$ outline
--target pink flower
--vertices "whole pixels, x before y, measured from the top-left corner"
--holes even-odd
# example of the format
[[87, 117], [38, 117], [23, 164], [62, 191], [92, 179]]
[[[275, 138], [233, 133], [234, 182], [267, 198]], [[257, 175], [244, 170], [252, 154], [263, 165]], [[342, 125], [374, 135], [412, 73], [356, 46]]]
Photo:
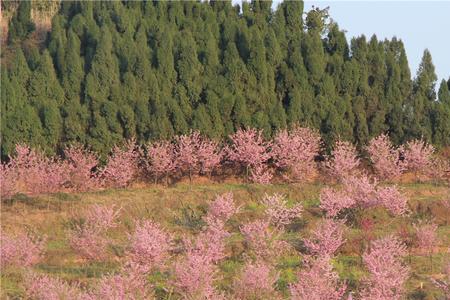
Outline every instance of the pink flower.
[[402, 215], [406, 213], [408, 209], [407, 202], [407, 198], [402, 194], [400, 192], [396, 186], [388, 186], [384, 187], [378, 187], [376, 191], [379, 204], [385, 207], [394, 215]]
[[71, 285], [65, 282], [60, 279], [51, 277], [47, 275], [40, 275], [33, 273], [28, 273], [25, 277], [25, 282], [24, 282], [27, 298], [38, 300], [58, 300], [62, 299], [71, 300], [91, 300], [87, 293], [83, 292], [77, 284]]
[[144, 267], [145, 269], [150, 270], [155, 267], [162, 267], [165, 261], [169, 256], [169, 251], [171, 247], [171, 236], [162, 229], [159, 225], [149, 221], [136, 222], [136, 227], [133, 233], [128, 236], [130, 244], [128, 255], [132, 261]]
[[346, 284], [340, 284], [338, 274], [332, 270], [332, 267], [330, 263], [330, 258], [326, 256], [321, 256], [314, 260], [310, 258], [306, 260], [306, 267], [298, 273], [298, 282], [290, 285], [291, 300], [302, 300], [306, 299], [317, 300], [321, 300], [325, 299], [332, 300], [340, 300], [343, 298], [346, 288]]
[[275, 194], [271, 196], [266, 194], [262, 201], [266, 208], [265, 212], [269, 219], [272, 224], [277, 227], [281, 228], [291, 223], [293, 219], [300, 217], [303, 208], [301, 204], [298, 204], [291, 208], [287, 208], [287, 202], [284, 196], [280, 194]]
[[165, 141], [160, 141], [148, 145], [145, 147], [149, 157], [149, 160], [146, 165], [148, 171], [155, 176], [155, 182], [159, 176], [167, 176], [175, 170], [176, 166], [175, 161], [175, 157], [173, 144], [169, 142]]
[[85, 149], [79, 145], [75, 145], [64, 149], [64, 155], [68, 163], [68, 167], [69, 179], [70, 183], [75, 191], [85, 191], [90, 190], [98, 186], [99, 183], [96, 174], [93, 173], [93, 169], [98, 166], [99, 162], [98, 156], [94, 153]]
[[326, 211], [327, 217], [335, 217], [341, 212], [346, 209], [353, 207], [355, 204], [355, 200], [351, 197], [344, 191], [337, 190], [329, 187], [325, 187], [320, 194], [320, 208]]
[[395, 148], [392, 144], [387, 135], [384, 134], [372, 139], [367, 147], [367, 151], [369, 155], [370, 161], [372, 162], [374, 170], [379, 179], [384, 180], [391, 180], [396, 178], [401, 175], [405, 168], [404, 163], [400, 159], [400, 150]]
[[435, 150], [433, 146], [429, 144], [422, 140], [412, 140], [414, 141], [407, 142], [404, 148], [403, 153], [405, 163], [406, 167], [409, 171], [418, 172], [426, 172], [431, 165], [432, 161], [432, 157]]
[[116, 187], [124, 187], [128, 186], [137, 174], [138, 151], [136, 149], [136, 143], [135, 139], [133, 139], [128, 141], [123, 148], [116, 146], [112, 149], [112, 153], [109, 157], [106, 165], [100, 172], [101, 177], [103, 178], [107, 186]]
[[278, 279], [279, 275], [273, 268], [266, 263], [260, 261], [254, 262], [256, 263], [247, 262], [244, 267], [242, 272], [239, 277], [234, 283], [234, 292], [236, 299], [275, 299], [277, 293], [274, 287], [275, 284]]
[[220, 195], [217, 195], [214, 201], [210, 203], [207, 214], [205, 219], [208, 224], [212, 224], [218, 221], [225, 223], [235, 214], [238, 210], [233, 201], [233, 194], [231, 192]]
[[21, 234], [14, 236], [7, 235], [0, 231], [0, 259], [1, 267], [3, 268], [7, 266], [24, 267], [32, 266], [40, 261], [45, 251], [46, 237], [38, 237], [27, 234]]
[[317, 131], [307, 128], [303, 128], [296, 125], [289, 131], [285, 129], [279, 131], [274, 138], [274, 140], [271, 152], [276, 166], [282, 170], [290, 172], [290, 177], [295, 180], [304, 180], [309, 175], [315, 171], [315, 164], [314, 159], [320, 149], [320, 144], [321, 138]]
[[369, 272], [369, 276], [366, 282], [365, 287], [361, 293], [361, 299], [367, 300], [390, 299], [402, 299], [405, 293], [404, 285], [409, 275], [409, 269], [403, 265], [402, 260], [406, 253], [406, 246], [393, 236], [386, 236], [386, 237], [373, 241], [369, 249], [363, 255], [363, 260], [365, 265]]
[[215, 290], [213, 284], [217, 277], [217, 267], [209, 260], [205, 256], [195, 252], [188, 252], [185, 258], [175, 264], [174, 271], [174, 279], [172, 283], [175, 288], [175, 291], [181, 295], [183, 299], [219, 299], [220, 297]]
[[249, 249], [253, 251], [257, 258], [261, 258], [266, 260], [270, 260], [280, 255], [280, 251], [281, 252], [286, 249], [286, 244], [279, 240], [279, 236], [278, 232], [272, 231], [269, 227], [269, 222], [264, 220], [258, 220], [241, 226], [240, 230], [244, 237], [247, 245]]
[[303, 241], [308, 250], [314, 254], [320, 256], [330, 256], [334, 255], [337, 250], [345, 241], [343, 237], [344, 229], [344, 221], [337, 221], [330, 219], [323, 219], [312, 233], [311, 237]]
[[418, 223], [420, 224], [415, 224], [413, 225], [416, 232], [416, 242], [419, 248], [420, 249], [428, 253], [432, 253], [433, 249], [437, 244], [438, 241], [437, 236], [437, 230], [438, 226], [436, 224], [430, 223]]
[[337, 141], [331, 155], [326, 159], [325, 166], [328, 170], [331, 176], [335, 177], [339, 181], [355, 172], [360, 164], [360, 160], [358, 157], [358, 153], [355, 146], [349, 142], [343, 141]]

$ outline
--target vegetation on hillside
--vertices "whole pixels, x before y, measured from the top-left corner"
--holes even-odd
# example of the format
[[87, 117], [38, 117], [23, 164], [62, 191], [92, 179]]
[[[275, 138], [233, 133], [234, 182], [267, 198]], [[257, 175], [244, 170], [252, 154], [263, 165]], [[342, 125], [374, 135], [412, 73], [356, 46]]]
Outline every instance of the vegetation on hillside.
[[[328, 11], [316, 8], [305, 12], [302, 1], [284, 1], [273, 12], [270, 1], [254, 1], [233, 6], [230, 1], [170, 1], [63, 1], [53, 18], [51, 31], [43, 44], [29, 43], [30, 33], [33, 29], [29, 1], [21, 1], [10, 19], [8, 45], [2, 49], [1, 84], [1, 120], [2, 158], [12, 154], [16, 143], [25, 143], [51, 154], [60, 151], [65, 144], [76, 142], [89, 146], [103, 155], [124, 139], [136, 137], [139, 143], [151, 140], [168, 138], [195, 129], [212, 138], [227, 136], [242, 127], [257, 127], [270, 137], [276, 130], [297, 122], [318, 129], [329, 145], [339, 137], [362, 145], [379, 134], [387, 132], [395, 144], [422, 137], [438, 146], [450, 144], [450, 81], [442, 81], [435, 95], [436, 76], [430, 52], [425, 50], [417, 76], [412, 80], [403, 43], [397, 38], [381, 41], [374, 36], [368, 39], [364, 36], [354, 37], [349, 44], [344, 32], [328, 15]], [[2, 1], [2, 8], [8, 9], [8, 1]]]

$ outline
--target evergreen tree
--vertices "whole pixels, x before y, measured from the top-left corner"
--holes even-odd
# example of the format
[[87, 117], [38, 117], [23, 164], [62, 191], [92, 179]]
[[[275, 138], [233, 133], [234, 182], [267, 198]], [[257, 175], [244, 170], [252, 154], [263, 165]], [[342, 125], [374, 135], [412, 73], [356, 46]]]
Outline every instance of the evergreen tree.
[[11, 19], [9, 24], [8, 37], [8, 42], [12, 43], [18, 40], [22, 40], [26, 38], [35, 28], [35, 26], [31, 19], [31, 1], [20, 1], [16, 12]]

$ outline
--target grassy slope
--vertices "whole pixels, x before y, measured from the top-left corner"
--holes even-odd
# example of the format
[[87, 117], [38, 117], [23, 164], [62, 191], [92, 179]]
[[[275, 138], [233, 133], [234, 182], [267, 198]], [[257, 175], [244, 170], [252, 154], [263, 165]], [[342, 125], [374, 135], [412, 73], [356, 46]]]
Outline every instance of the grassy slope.
[[[75, 280], [86, 286], [101, 275], [117, 270], [126, 244], [126, 233], [133, 228], [133, 219], [150, 218], [162, 224], [178, 236], [195, 232], [202, 224], [198, 221], [204, 213], [208, 203], [216, 194], [232, 191], [237, 204], [242, 206], [241, 212], [231, 220], [229, 230], [234, 233], [230, 239], [228, 250], [231, 258], [222, 263], [223, 278], [218, 284], [226, 289], [242, 262], [242, 238], [238, 233], [239, 225], [262, 215], [262, 208], [258, 202], [265, 193], [285, 193], [291, 203], [302, 202], [306, 209], [302, 217], [286, 231], [284, 238], [301, 249], [300, 239], [306, 236], [317, 220], [322, 216], [317, 206], [319, 202], [319, 191], [323, 186], [318, 184], [261, 186], [240, 184], [220, 184], [190, 185], [181, 183], [169, 188], [158, 186], [121, 190], [108, 190], [94, 193], [49, 195], [33, 198], [18, 196], [11, 202], [2, 204], [2, 229], [9, 233], [27, 228], [48, 236], [48, 247], [46, 256], [42, 263], [34, 267], [37, 271], [55, 274], [69, 280]], [[413, 248], [410, 259], [412, 274], [408, 284], [411, 299], [435, 299], [439, 294], [430, 283], [428, 279], [430, 275], [438, 277], [450, 244], [450, 214], [439, 205], [439, 201], [450, 194], [449, 187], [424, 184], [403, 184], [402, 189], [409, 196], [412, 213], [406, 218], [392, 218], [382, 209], [366, 210], [356, 218], [371, 217], [376, 223], [374, 236], [381, 236], [396, 231], [405, 224], [412, 231], [412, 223], [421, 218], [433, 218], [439, 225], [439, 233], [441, 245], [434, 255], [432, 268], [428, 257], [418, 255]], [[112, 230], [111, 237], [113, 241], [110, 250], [110, 258], [107, 262], [93, 263], [82, 260], [69, 248], [66, 235], [72, 223], [87, 206], [94, 203], [103, 204], [115, 204], [122, 207], [119, 227]], [[347, 280], [350, 287], [355, 288], [364, 274], [359, 255], [362, 248], [362, 232], [357, 226], [352, 224], [346, 236], [347, 240], [335, 262], [335, 266], [341, 277]], [[21, 274], [19, 270], [6, 269], [1, 274], [1, 298], [20, 296], [22, 292], [20, 286]], [[280, 258], [278, 267], [281, 271], [280, 289], [286, 291], [287, 284], [295, 279], [295, 274], [300, 264], [301, 255], [294, 254]], [[157, 285], [164, 286], [164, 274], [151, 278]], [[423, 298], [419, 297], [421, 283], [427, 296]], [[164, 293], [159, 294], [164, 298]]]

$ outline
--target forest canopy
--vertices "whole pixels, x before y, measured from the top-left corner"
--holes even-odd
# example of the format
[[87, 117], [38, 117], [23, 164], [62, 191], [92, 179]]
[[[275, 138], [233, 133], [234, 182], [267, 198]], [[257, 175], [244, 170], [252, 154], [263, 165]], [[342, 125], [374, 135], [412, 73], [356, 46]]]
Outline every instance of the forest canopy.
[[[375, 35], [369, 38], [364, 36], [354, 37], [348, 42], [345, 32], [329, 17], [327, 9], [314, 8], [306, 12], [301, 1], [284, 1], [274, 11], [270, 1], [254, 1], [233, 6], [231, 1], [177, 1], [173, 2], [155, 1], [62, 1], [52, 20], [52, 28], [43, 44], [30, 42], [35, 27], [31, 19], [31, 2], [21, 1], [9, 22], [7, 45], [2, 50], [1, 81], [1, 122], [2, 158], [10, 155], [18, 142], [41, 148], [48, 153], [56, 153], [66, 144], [81, 143], [105, 155], [116, 144], [135, 136], [139, 142], [169, 138], [195, 129], [212, 138], [226, 137], [242, 127], [257, 127], [270, 136], [279, 129], [297, 123], [318, 129], [328, 145], [339, 137], [361, 145], [382, 133], [387, 133], [396, 144], [422, 137], [438, 146], [450, 145], [450, 80], [438, 83], [430, 52], [425, 49], [418, 73], [412, 78], [403, 44], [400, 39], [378, 40]], [[1, 9], [9, 9], [3, 0]]]

